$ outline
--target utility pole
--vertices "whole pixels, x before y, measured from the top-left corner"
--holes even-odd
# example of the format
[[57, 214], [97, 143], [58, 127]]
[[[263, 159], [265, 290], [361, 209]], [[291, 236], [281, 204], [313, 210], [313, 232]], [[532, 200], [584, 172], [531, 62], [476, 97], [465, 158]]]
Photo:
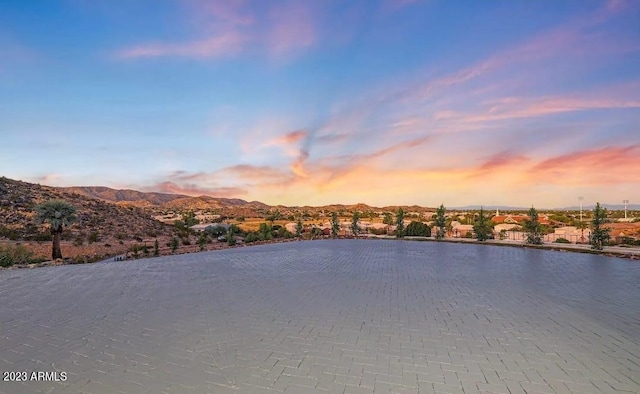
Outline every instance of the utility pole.
[[627, 205], [629, 202], [629, 200], [625, 199], [624, 201], [623, 199], [624, 209], [624, 217], [626, 221], [627, 218]]
[[583, 216], [582, 209], [582, 202], [584, 198], [583, 196], [579, 196], [578, 199], [579, 199], [580, 209], [580, 222], [584, 221], [582, 220]]

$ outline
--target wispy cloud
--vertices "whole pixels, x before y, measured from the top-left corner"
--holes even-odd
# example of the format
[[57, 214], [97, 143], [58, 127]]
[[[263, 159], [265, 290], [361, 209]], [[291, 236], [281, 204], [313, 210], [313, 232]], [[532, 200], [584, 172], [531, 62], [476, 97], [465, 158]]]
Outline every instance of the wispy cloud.
[[317, 39], [317, 35], [314, 18], [310, 6], [313, 3], [293, 1], [285, 4], [275, 5], [271, 11], [267, 43], [269, 50], [274, 57], [283, 57], [309, 47], [315, 43]]
[[611, 146], [595, 149], [577, 151], [558, 156], [542, 161], [530, 169], [529, 174], [532, 178], [539, 180], [543, 179], [547, 182], [552, 183], [575, 184], [611, 184], [630, 183], [637, 184], [640, 180], [640, 143], [628, 146]]
[[[190, 1], [186, 3], [195, 15], [190, 19], [196, 38], [177, 40], [173, 42], [162, 41], [138, 44], [116, 51], [116, 57], [126, 59], [149, 57], [167, 57], [216, 58], [248, 52], [256, 54], [266, 50], [268, 55], [277, 59], [285, 59], [315, 44], [319, 39], [315, 21], [322, 9], [306, 2], [264, 3], [259, 8], [242, 1]], [[176, 23], [185, 23], [185, 21], [176, 21]]]
[[246, 195], [247, 191], [238, 187], [226, 187], [204, 188], [196, 184], [177, 184], [169, 181], [165, 181], [144, 188], [144, 190], [168, 193], [181, 194], [191, 196], [201, 196], [203, 195], [216, 197], [227, 198], [237, 197]]
[[118, 52], [117, 56], [121, 58], [132, 58], [155, 57], [169, 56], [184, 57], [207, 58], [228, 56], [240, 52], [246, 40], [240, 33], [233, 31], [228, 31], [219, 35], [200, 40], [182, 43], [153, 43], [136, 46]]
[[[472, 195], [491, 200], [493, 187], [508, 196], [515, 192], [505, 184], [529, 191], [536, 185], [554, 185], [572, 183], [589, 186], [638, 180], [638, 144], [629, 147], [583, 148], [597, 144], [595, 135], [616, 126], [616, 115], [623, 112], [627, 116], [640, 108], [638, 81], [625, 81], [617, 86], [593, 80], [588, 84], [574, 83], [575, 63], [586, 69], [602, 62], [602, 54], [630, 48], [628, 40], [618, 38], [625, 35], [601, 29], [601, 25], [613, 23], [624, 11], [628, 3], [611, 1], [596, 11], [585, 11], [565, 22], [452, 70], [442, 71], [428, 65], [412, 74], [393, 75], [325, 109], [329, 114], [306, 124], [279, 114], [272, 115], [276, 120], [259, 121], [242, 134], [242, 163], [208, 173], [178, 174], [167, 179], [168, 187], [194, 188], [195, 183], [209, 186], [209, 190], [218, 191], [225, 187], [239, 189], [251, 196], [278, 202], [299, 199], [313, 201], [343, 194], [374, 202], [381, 189], [372, 185], [384, 185], [385, 199], [413, 196], [418, 184], [431, 192], [438, 200], [467, 198]], [[225, 31], [238, 35], [238, 43], [217, 51], [198, 41], [179, 47], [156, 47], [134, 54], [141, 56], [171, 56], [212, 57], [230, 54], [234, 46], [239, 54], [251, 51], [283, 58], [305, 51], [323, 42], [322, 15], [309, 3], [269, 4], [263, 15], [258, 15], [241, 3], [232, 7], [211, 11], [215, 18], [225, 19]], [[553, 136], [554, 130], [577, 130], [582, 144], [579, 148], [565, 144], [552, 145], [563, 136]], [[545, 145], [535, 138], [542, 123], [546, 129]], [[586, 114], [590, 116], [589, 122], [576, 120]]]

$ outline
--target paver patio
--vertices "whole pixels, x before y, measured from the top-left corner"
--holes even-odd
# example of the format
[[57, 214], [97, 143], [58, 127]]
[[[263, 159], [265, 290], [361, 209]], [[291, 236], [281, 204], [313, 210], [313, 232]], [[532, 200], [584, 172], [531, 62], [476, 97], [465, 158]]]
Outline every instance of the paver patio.
[[640, 392], [640, 262], [600, 256], [506, 247], [425, 242], [369, 240], [329, 240], [278, 244], [140, 260], [0, 272], [0, 371], [66, 371], [66, 382], [0, 382], [0, 393], [276, 393], [328, 392], [333, 393], [443, 392], [458, 393], [569, 393]]

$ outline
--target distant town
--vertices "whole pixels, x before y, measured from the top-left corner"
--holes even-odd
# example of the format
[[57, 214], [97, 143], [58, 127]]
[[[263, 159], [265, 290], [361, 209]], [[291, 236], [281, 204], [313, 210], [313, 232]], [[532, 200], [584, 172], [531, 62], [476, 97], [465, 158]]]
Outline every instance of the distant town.
[[599, 205], [593, 209], [542, 210], [492, 207], [447, 209], [444, 205], [435, 208], [415, 206], [370, 207], [366, 204], [294, 207], [276, 206], [236, 199], [224, 199], [117, 190], [102, 187], [86, 188], [55, 188], [0, 178], [0, 242], [4, 255], [4, 266], [38, 263], [51, 260], [52, 227], [46, 218], [39, 220], [36, 211], [49, 200], [68, 202], [74, 218], [59, 232], [60, 255], [74, 262], [91, 262], [107, 258], [126, 259], [211, 250], [260, 243], [331, 238], [396, 238], [450, 241], [485, 241], [507, 244], [598, 246], [592, 249], [616, 247], [616, 252], [640, 249], [640, 211], [633, 209], [605, 209]]

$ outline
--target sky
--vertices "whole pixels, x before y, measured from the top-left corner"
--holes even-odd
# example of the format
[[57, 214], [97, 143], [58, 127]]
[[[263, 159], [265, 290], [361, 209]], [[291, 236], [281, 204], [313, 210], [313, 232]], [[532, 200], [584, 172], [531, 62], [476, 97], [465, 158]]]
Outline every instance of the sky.
[[585, 204], [640, 202], [640, 6], [639, 0], [530, 1], [366, 0], [332, 1], [206, 1], [202, 0], [122, 1], [98, 0], [20, 1], [0, 0], [0, 176], [54, 186], [96, 186], [256, 200], [269, 204], [300, 205], [349, 204], [447, 206], [483, 205], [533, 206], [547, 208], [576, 205], [581, 195]]

